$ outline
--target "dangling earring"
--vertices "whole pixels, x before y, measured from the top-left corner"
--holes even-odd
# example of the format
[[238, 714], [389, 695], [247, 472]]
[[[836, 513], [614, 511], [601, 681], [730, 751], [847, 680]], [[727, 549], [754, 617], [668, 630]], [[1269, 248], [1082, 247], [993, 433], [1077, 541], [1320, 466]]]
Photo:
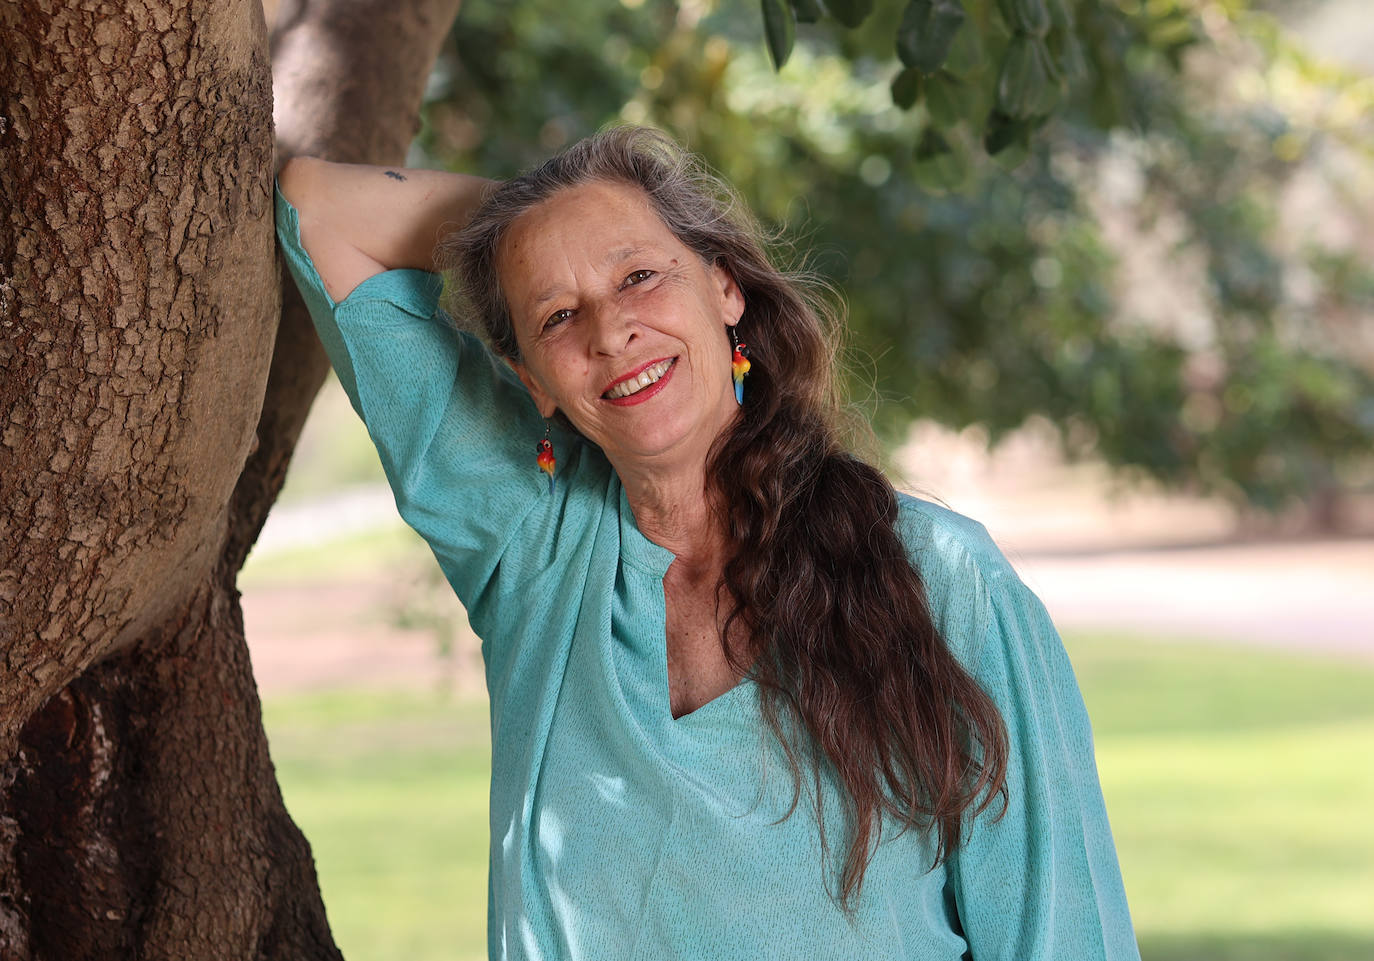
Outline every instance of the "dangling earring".
[[746, 344], [739, 342], [734, 325], [727, 326], [734, 347], [732, 358], [732, 371], [735, 395], [738, 404], [742, 406], [744, 393], [744, 379], [750, 370], [749, 350]]
[[545, 437], [538, 442], [536, 461], [538, 468], [548, 474], [550, 495], [554, 494], [554, 477], [556, 462], [549, 434], [549, 426], [546, 421]]

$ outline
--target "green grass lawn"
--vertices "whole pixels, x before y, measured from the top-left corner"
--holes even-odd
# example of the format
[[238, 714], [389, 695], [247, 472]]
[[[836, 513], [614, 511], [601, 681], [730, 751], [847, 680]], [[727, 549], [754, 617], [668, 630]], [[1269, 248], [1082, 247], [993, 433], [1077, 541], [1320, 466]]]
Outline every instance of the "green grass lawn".
[[[1205, 645], [1165, 645], [1094, 635], [1067, 639], [1096, 729], [1098, 761], [1144, 959], [1150, 961], [1366, 961], [1374, 958], [1374, 672], [1372, 664]], [[266, 721], [287, 805], [313, 845], [333, 931], [349, 961], [461, 961], [485, 957], [488, 731], [484, 704], [409, 692], [295, 696], [267, 702]]]

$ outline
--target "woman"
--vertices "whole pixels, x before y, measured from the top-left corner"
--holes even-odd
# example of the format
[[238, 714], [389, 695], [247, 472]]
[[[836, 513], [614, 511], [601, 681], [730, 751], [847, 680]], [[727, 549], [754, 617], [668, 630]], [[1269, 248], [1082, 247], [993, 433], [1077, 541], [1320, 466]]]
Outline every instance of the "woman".
[[[481, 639], [493, 715], [489, 947], [492, 958], [1118, 959], [1138, 957], [1094, 767], [1089, 726], [1068, 662], [1045, 612], [976, 523], [893, 491], [882, 475], [839, 446], [826, 317], [765, 257], [754, 225], [724, 187], [658, 133], [619, 127], [580, 143], [533, 172], [499, 186], [468, 176], [295, 161], [282, 172], [277, 218], [284, 251], [341, 381], [376, 443], [403, 517], [428, 541]], [[462, 293], [457, 314], [480, 322], [489, 349], [437, 313], [436, 262], [453, 265]]]

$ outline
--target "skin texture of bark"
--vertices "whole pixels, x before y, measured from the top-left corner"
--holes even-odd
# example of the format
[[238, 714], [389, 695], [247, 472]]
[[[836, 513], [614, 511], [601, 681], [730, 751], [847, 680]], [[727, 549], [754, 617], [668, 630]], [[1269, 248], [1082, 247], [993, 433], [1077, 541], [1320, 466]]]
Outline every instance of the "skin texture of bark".
[[269, 66], [254, 40], [252, 3], [131, 3], [125, 17], [101, 15], [42, 1], [3, 7], [8, 59], [4, 254], [11, 267], [3, 355], [6, 422], [0, 440], [7, 462], [0, 484], [7, 525], [0, 591], [9, 633], [0, 746], [9, 748], [18, 724], [96, 659], [137, 640], [178, 615], [217, 562], [227, 505], [259, 415], [243, 398], [261, 399], [277, 306], [261, 292], [274, 290], [270, 204], [271, 127]]
[[291, 285], [282, 311], [272, 232], [272, 89], [275, 77], [279, 150], [376, 163], [399, 162], [411, 137], [428, 67], [456, 10], [456, 0], [280, 0], [270, 45], [262, 8], [247, 0], [136, 0], [116, 6], [61, 0], [21, 0], [0, 10], [0, 400], [0, 959], [336, 958], [307, 845], [285, 812], [268, 754], [233, 581], [266, 516], [327, 363]]

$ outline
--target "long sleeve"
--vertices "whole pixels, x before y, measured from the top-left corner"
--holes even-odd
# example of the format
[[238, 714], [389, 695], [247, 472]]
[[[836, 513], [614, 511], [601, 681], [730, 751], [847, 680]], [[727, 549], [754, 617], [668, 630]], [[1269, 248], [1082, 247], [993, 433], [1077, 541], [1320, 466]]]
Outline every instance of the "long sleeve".
[[965, 842], [951, 861], [951, 880], [959, 913], [975, 961], [1138, 961], [1139, 957], [1097, 774], [1089, 720], [1066, 653], [1044, 607], [1003, 562], [980, 580], [984, 633], [976, 655], [975, 676], [1002, 713], [1010, 741], [1006, 812], [996, 802], [975, 821]]
[[1066, 652], [1048, 614], [980, 524], [934, 504], [902, 496], [902, 535], [923, 580], [934, 621], [951, 649], [994, 702], [1006, 726], [1009, 744], [1006, 813], [998, 798], [965, 829], [963, 840], [947, 863], [947, 888], [973, 961], [1138, 961], [1139, 957], [1098, 778], [1089, 720]]

